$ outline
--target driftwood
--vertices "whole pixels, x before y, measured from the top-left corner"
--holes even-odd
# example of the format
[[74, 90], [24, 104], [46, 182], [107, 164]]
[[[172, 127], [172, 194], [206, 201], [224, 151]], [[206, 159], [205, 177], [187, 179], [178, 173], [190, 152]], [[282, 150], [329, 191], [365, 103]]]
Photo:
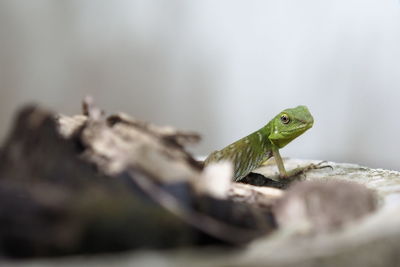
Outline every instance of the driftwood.
[[[0, 152], [0, 253], [5, 257], [30, 257], [119, 251], [138, 248], [164, 248], [218, 244], [233, 245], [243, 245], [256, 238], [270, 233], [276, 226], [270, 207], [280, 195], [280, 190], [274, 189], [261, 191], [250, 186], [230, 184], [229, 170], [222, 181], [225, 185], [216, 190], [213, 184], [213, 172], [203, 171], [203, 166], [184, 150], [184, 146], [200, 140], [198, 135], [176, 130], [170, 127], [160, 127], [131, 118], [123, 114], [112, 115], [107, 117], [88, 100], [84, 103], [84, 114], [70, 117], [56, 114], [34, 106], [26, 107], [20, 111]], [[231, 166], [213, 166], [227, 169]]]
[[[185, 146], [198, 142], [200, 138], [196, 133], [180, 131], [170, 127], [161, 127], [120, 114], [107, 116], [87, 98], [83, 106], [83, 114], [72, 116], [60, 115], [35, 106], [26, 107], [19, 112], [12, 128], [0, 151], [0, 253], [3, 258], [49, 257], [71, 255], [86, 255], [107, 252], [109, 256], [94, 256], [88, 260], [81, 258], [42, 259], [32, 261], [33, 265], [52, 266], [63, 262], [67, 266], [116, 266], [123, 261], [128, 265], [132, 264], [174, 266], [250, 266], [380, 266], [383, 262], [395, 267], [400, 261], [395, 256], [399, 248], [398, 216], [392, 216], [392, 211], [398, 212], [398, 188], [400, 173], [369, 169], [354, 165], [327, 163], [333, 168], [314, 170], [297, 177], [300, 182], [275, 181], [277, 167], [272, 164], [264, 166], [237, 183], [232, 183], [232, 165], [226, 162], [205, 167], [185, 150]], [[285, 165], [288, 169], [311, 162], [285, 159]], [[113, 255], [108, 253], [147, 248], [152, 251]], [[214, 249], [199, 249], [206, 245], [212, 245]], [[158, 250], [164, 248], [179, 248], [179, 250]], [[16, 262], [7, 261], [7, 266], [13, 266]], [[379, 204], [383, 211], [375, 212]]]
[[[312, 206], [304, 206], [307, 202], [307, 198], [302, 197], [302, 192], [308, 192], [307, 196], [312, 195], [318, 199], [326, 199], [320, 204], [326, 207], [333, 205], [334, 209], [326, 208], [322, 213], [323, 218], [327, 218], [332, 215], [340, 217], [352, 211], [359, 212], [371, 206], [371, 197], [378, 196], [378, 210], [354, 221], [341, 222], [339, 228], [327, 230], [326, 226], [330, 228], [329, 224], [322, 224], [321, 233], [313, 231], [309, 232], [310, 228], [298, 227], [303, 225], [285, 224], [269, 235], [256, 239], [247, 246], [233, 249], [206, 248], [208, 249], [191, 248], [162, 251], [158, 250], [134, 251], [116, 255], [102, 255], [87, 257], [72, 257], [57, 259], [39, 259], [26, 262], [6, 262], [8, 266], [37, 266], [94, 266], [98, 267], [115, 266], [259, 266], [282, 267], [327, 267], [346, 266], [353, 267], [400, 266], [400, 260], [400, 191], [400, 172], [378, 169], [373, 169], [353, 164], [344, 164], [329, 162], [333, 169], [328, 168], [311, 171], [301, 176], [308, 183], [299, 183], [283, 193], [283, 197], [289, 202], [293, 198], [297, 198], [297, 203], [309, 210]], [[340, 181], [344, 181], [366, 186], [370, 195], [372, 190], [375, 194], [369, 196], [361, 207], [350, 202], [344, 207], [337, 210], [334, 202], [342, 189]], [[285, 166], [289, 168], [319, 162], [305, 160], [285, 159]], [[267, 177], [274, 176], [277, 171], [276, 167], [271, 165], [258, 169], [257, 173]], [[301, 222], [307, 221], [318, 226], [318, 222], [312, 212], [306, 217], [302, 216], [308, 213], [299, 213]], [[356, 198], [359, 191], [363, 187], [357, 187], [350, 199]], [[321, 195], [321, 186], [323, 191], [329, 188], [331, 196]], [[346, 196], [349, 189], [345, 188], [343, 192]], [[366, 195], [361, 192], [361, 200]]]

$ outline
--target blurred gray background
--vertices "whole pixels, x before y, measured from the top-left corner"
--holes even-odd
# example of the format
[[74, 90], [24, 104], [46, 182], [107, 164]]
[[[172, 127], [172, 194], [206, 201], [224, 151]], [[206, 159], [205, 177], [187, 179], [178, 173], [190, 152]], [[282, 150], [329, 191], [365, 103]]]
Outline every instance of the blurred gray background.
[[133, 0], [129, 1], [83, 0], [56, 1], [52, 0], [0, 0], [0, 137], [4, 139], [16, 109], [27, 102], [37, 102], [62, 113], [73, 114], [80, 111], [80, 101], [87, 94], [91, 94], [100, 106], [109, 112], [124, 111], [140, 119], [200, 132], [203, 137], [202, 143], [191, 150], [197, 154], [204, 155], [229, 143], [261, 127], [282, 109], [302, 104], [308, 106], [315, 118], [315, 124], [311, 130], [282, 150], [284, 156], [360, 163], [365, 165], [399, 170], [400, 126], [398, 119], [400, 107], [400, 2], [396, 0], [271, 0], [267, 1], [203, 0]]

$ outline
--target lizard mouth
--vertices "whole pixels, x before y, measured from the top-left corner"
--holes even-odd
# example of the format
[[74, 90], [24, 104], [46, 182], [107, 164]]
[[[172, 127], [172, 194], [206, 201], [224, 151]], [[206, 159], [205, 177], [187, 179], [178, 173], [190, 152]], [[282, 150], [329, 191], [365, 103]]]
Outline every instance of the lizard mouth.
[[309, 121], [298, 119], [298, 121], [300, 121], [303, 125], [307, 126], [312, 127], [314, 122], [313, 118], [310, 119], [312, 120], [307, 120]]
[[297, 136], [303, 133], [307, 130], [313, 126], [313, 122], [308, 122], [310, 123], [305, 123], [305, 124], [295, 128], [289, 130], [284, 132], [284, 135], [292, 135], [294, 133], [298, 134], [297, 135]]

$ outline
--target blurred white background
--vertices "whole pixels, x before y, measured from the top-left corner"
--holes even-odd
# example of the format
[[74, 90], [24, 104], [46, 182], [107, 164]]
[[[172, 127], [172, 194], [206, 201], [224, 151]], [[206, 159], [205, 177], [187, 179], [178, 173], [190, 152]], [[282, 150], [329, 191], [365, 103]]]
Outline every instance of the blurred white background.
[[55, 1], [51, 0], [0, 0], [0, 137], [5, 137], [16, 108], [28, 102], [37, 102], [63, 113], [72, 114], [80, 111], [80, 100], [87, 94], [93, 95], [98, 104], [109, 112], [124, 111], [138, 118], [200, 132], [203, 136], [203, 142], [191, 150], [204, 155], [260, 128], [282, 109], [302, 104], [308, 106], [315, 118], [315, 127], [282, 150], [284, 156], [360, 163], [366, 165], [400, 170], [400, 124], [397, 118], [400, 113], [400, 2], [396, 0], [270, 0], [266, 1], [204, 0], [134, 0], [128, 1], [84, 0]]

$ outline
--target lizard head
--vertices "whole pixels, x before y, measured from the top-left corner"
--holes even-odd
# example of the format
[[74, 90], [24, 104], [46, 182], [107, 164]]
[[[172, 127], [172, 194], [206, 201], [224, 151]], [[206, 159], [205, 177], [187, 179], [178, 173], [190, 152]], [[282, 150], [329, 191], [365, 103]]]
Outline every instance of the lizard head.
[[272, 121], [271, 130], [269, 137], [270, 141], [279, 148], [283, 147], [300, 135], [313, 126], [314, 121], [312, 116], [306, 106], [299, 106], [294, 108], [286, 109], [278, 114]]

